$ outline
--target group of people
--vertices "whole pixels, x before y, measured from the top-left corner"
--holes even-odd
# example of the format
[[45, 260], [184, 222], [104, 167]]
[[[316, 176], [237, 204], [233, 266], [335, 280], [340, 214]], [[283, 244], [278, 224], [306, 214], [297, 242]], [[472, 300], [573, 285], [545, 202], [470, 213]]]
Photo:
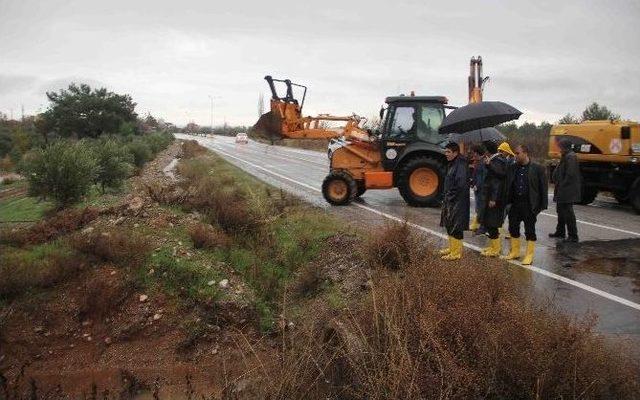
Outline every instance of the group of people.
[[[538, 214], [548, 207], [548, 186], [545, 168], [530, 158], [528, 146], [520, 144], [513, 151], [507, 142], [484, 141], [471, 147], [470, 162], [462, 155], [459, 144], [451, 141], [445, 147], [445, 155], [449, 163], [444, 185], [441, 225], [447, 230], [448, 246], [440, 250], [443, 260], [456, 260], [461, 258], [463, 246], [463, 231], [470, 230], [487, 234], [489, 238], [488, 246], [482, 250], [481, 254], [488, 257], [500, 257], [509, 260], [520, 259], [523, 265], [531, 265], [533, 261], [536, 239], [536, 223]], [[555, 232], [548, 235], [553, 238], [559, 238], [572, 242], [578, 241], [573, 204], [580, 200], [580, 175], [576, 155], [571, 150], [571, 142], [560, 141], [562, 158], [552, 177], [554, 187], [554, 200], [557, 204], [558, 222]], [[510, 242], [509, 252], [503, 256], [499, 233], [506, 217]], [[476, 214], [470, 224], [470, 190], [474, 190]], [[523, 223], [526, 249], [521, 259], [521, 240], [520, 229]]]

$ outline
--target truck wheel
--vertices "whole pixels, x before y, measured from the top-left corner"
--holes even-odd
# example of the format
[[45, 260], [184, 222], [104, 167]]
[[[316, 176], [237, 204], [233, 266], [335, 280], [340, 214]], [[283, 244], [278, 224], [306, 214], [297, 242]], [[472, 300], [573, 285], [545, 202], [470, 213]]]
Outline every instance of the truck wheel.
[[584, 186], [582, 188], [582, 194], [581, 201], [578, 203], [582, 205], [587, 205], [592, 203], [595, 199], [598, 193], [598, 189], [594, 187], [590, 187]]
[[405, 201], [410, 205], [416, 207], [436, 207], [440, 204], [444, 173], [442, 164], [436, 159], [426, 156], [420, 156], [410, 160], [400, 167], [398, 172], [397, 184], [399, 192]]
[[614, 195], [613, 196], [619, 204], [626, 204], [629, 200], [629, 193], [625, 191], [616, 191], [612, 193]]
[[348, 173], [339, 171], [337, 172], [331, 172], [324, 180], [322, 184], [322, 192], [323, 196], [327, 202], [333, 205], [347, 205], [356, 197], [357, 191], [357, 186], [355, 180]]
[[640, 215], [640, 184], [636, 184], [634, 188], [632, 190], [629, 195], [628, 200], [636, 213]]
[[357, 186], [357, 189], [356, 196], [354, 197], [358, 198], [363, 195], [366, 191], [365, 183], [362, 181], [358, 181], [356, 182]]

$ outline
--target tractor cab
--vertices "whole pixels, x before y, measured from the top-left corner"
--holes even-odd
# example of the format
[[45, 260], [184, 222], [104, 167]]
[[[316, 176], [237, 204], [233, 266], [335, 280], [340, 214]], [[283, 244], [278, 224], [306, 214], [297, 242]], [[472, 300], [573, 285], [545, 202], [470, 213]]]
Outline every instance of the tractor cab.
[[[445, 116], [445, 108], [452, 108], [447, 105], [447, 98], [442, 96], [395, 96], [385, 98], [387, 103], [386, 114], [382, 124], [380, 137], [382, 164], [385, 170], [394, 170], [399, 161], [415, 150], [424, 150], [443, 154], [443, 149], [439, 145], [445, 140], [445, 136], [441, 135], [438, 130]], [[383, 115], [381, 109], [381, 120]]]

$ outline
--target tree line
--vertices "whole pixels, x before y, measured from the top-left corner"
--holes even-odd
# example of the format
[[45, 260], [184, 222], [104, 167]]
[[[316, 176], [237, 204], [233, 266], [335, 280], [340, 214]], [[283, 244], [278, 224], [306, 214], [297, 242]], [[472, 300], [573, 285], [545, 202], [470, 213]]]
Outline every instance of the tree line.
[[95, 186], [103, 191], [119, 189], [126, 178], [142, 168], [144, 164], [172, 142], [175, 126], [149, 114], [141, 118], [135, 111], [136, 104], [129, 95], [123, 95], [111, 92], [104, 88], [94, 89], [84, 84], [71, 84], [67, 89], [46, 93], [50, 105], [45, 112], [16, 121], [7, 119], [5, 115], [0, 115], [0, 170], [15, 171], [23, 175], [29, 183], [29, 193], [42, 199], [53, 201], [57, 206], [62, 207], [78, 202]]

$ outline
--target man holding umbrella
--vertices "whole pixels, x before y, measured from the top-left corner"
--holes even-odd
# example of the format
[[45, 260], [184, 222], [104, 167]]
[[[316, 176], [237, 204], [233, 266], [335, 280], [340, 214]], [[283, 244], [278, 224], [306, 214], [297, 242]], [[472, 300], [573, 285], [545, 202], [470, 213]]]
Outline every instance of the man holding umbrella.
[[[482, 253], [488, 256], [498, 256], [501, 249], [498, 228], [502, 225], [504, 218], [504, 207], [506, 167], [506, 160], [497, 154], [497, 144], [493, 142], [485, 142], [484, 144], [488, 151], [485, 162], [487, 173], [483, 187], [484, 201], [482, 220], [490, 236], [490, 244]], [[446, 116], [439, 128], [440, 134], [459, 133], [463, 135], [471, 131], [495, 126], [502, 123], [518, 119], [522, 113], [514, 107], [500, 101], [481, 101], [472, 103], [454, 110]]]
[[463, 237], [463, 232], [468, 229], [469, 225], [470, 191], [469, 186], [468, 167], [466, 159], [460, 155], [460, 148], [458, 144], [454, 142], [449, 142], [445, 147], [445, 155], [449, 164], [446, 177], [445, 176], [441, 220], [441, 226], [445, 227], [447, 231], [449, 246], [439, 251], [443, 260], [457, 260], [461, 258], [463, 245], [462, 241]]

